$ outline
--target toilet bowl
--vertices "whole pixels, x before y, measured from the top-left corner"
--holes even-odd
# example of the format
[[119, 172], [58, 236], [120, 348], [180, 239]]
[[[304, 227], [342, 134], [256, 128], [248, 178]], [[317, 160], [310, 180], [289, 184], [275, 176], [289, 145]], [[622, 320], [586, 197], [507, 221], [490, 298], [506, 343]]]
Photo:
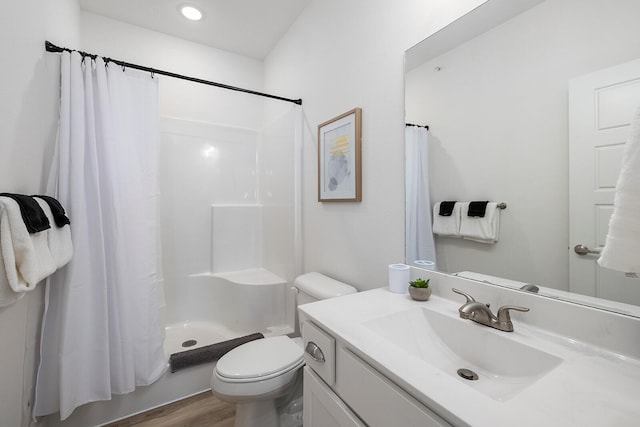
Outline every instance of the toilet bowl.
[[[281, 410], [302, 395], [302, 372], [301, 368], [304, 364], [302, 339], [285, 336], [277, 336], [252, 341], [235, 348], [220, 358], [216, 364], [211, 380], [212, 393], [221, 400], [236, 403], [235, 427], [280, 427]], [[308, 273], [297, 278], [293, 285], [298, 292], [295, 305], [357, 292], [353, 287], [318, 273]], [[301, 412], [299, 423], [291, 423], [290, 419], [288, 425], [302, 425]]]
[[225, 399], [242, 400], [265, 399], [279, 397], [283, 392], [295, 379], [297, 371], [304, 363], [302, 341], [299, 337], [292, 339], [286, 336], [278, 336], [257, 340], [240, 346], [232, 350], [219, 360], [214, 369], [211, 382], [212, 388], [218, 396]]

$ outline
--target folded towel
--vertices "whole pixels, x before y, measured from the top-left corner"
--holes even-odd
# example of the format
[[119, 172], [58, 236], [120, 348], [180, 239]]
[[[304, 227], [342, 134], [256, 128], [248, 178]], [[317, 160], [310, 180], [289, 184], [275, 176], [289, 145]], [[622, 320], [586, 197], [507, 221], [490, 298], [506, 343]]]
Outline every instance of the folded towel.
[[21, 215], [19, 206], [14, 198], [0, 196], [0, 247], [7, 279], [11, 288], [16, 292], [23, 292], [33, 290], [36, 284], [51, 274], [56, 270], [56, 266], [48, 246], [47, 234], [41, 232], [29, 234]]
[[439, 213], [437, 213], [441, 216], [451, 216], [453, 212], [453, 209], [455, 205], [456, 201], [442, 201], [444, 202], [440, 202]]
[[621, 271], [627, 273], [640, 273], [640, 107], [635, 112], [632, 122], [629, 138], [626, 143], [623, 155], [621, 170], [617, 181], [614, 202], [614, 206], [604, 247], [597, 263], [603, 267]]
[[460, 203], [454, 202], [453, 208], [450, 216], [440, 216], [439, 214], [442, 201], [434, 204], [433, 211], [433, 225], [432, 229], [433, 233], [441, 236], [460, 237], [460, 229], [461, 207]]
[[469, 202], [469, 206], [467, 212], [467, 216], [472, 217], [484, 217], [486, 212], [486, 208], [488, 203], [488, 201], [471, 201], [473, 202]]
[[42, 195], [35, 195], [31, 197], [36, 197], [42, 199], [48, 204], [52, 214], [55, 223], [58, 228], [62, 228], [66, 225], [70, 224], [70, 221], [66, 214], [65, 210], [60, 202], [56, 199], [50, 196]]
[[20, 209], [20, 213], [26, 228], [30, 234], [36, 233], [50, 228], [50, 223], [46, 216], [36, 201], [32, 197], [24, 195], [8, 193], [0, 193], [0, 196], [8, 197], [13, 199], [18, 204]]
[[[61, 268], [71, 260], [73, 253], [73, 248], [70, 229], [70, 222], [64, 213], [62, 206], [56, 199], [48, 198], [55, 201], [56, 205], [55, 209], [62, 210], [62, 214], [66, 220], [66, 225], [53, 227], [41, 233], [46, 233], [49, 250], [57, 268]], [[52, 212], [51, 203], [41, 196], [33, 196], [41, 207], [49, 220], [57, 224], [64, 221], [60, 218], [55, 220], [56, 214]]]
[[[466, 215], [462, 215], [460, 223], [460, 234], [462, 238], [479, 242], [492, 244], [498, 242], [499, 228], [499, 221], [500, 215], [497, 202], [487, 202], [484, 217], [475, 217]], [[464, 202], [460, 204], [463, 212], [468, 212], [470, 202]]]

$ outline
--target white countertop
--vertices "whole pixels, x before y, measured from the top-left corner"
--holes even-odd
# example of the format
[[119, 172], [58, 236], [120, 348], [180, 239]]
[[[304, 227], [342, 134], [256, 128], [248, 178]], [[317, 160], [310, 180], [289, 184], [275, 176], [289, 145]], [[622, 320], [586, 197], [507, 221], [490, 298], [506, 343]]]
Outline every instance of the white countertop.
[[[395, 347], [363, 324], [386, 315], [417, 307], [426, 307], [455, 317], [461, 303], [434, 294], [428, 302], [413, 301], [407, 294], [396, 294], [382, 288], [300, 306], [300, 311], [401, 387], [454, 425], [487, 426], [640, 426], [640, 360], [545, 330], [514, 318], [515, 332], [504, 332], [480, 325], [479, 333], [509, 334], [509, 338], [539, 349], [563, 359], [559, 365], [515, 395], [503, 400], [498, 400], [477, 391], [467, 381], [448, 374], [400, 348]], [[634, 329], [628, 339], [638, 341], [640, 337]]]

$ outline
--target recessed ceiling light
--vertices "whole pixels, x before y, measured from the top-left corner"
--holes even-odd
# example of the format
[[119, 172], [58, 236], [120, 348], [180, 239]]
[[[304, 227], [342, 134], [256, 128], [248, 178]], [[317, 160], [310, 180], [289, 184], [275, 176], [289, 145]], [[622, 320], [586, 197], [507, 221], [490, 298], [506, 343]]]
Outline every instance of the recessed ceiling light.
[[203, 17], [203, 12], [197, 8], [193, 6], [189, 5], [180, 5], [179, 8], [180, 13], [185, 17], [190, 20], [197, 21], [202, 19]]

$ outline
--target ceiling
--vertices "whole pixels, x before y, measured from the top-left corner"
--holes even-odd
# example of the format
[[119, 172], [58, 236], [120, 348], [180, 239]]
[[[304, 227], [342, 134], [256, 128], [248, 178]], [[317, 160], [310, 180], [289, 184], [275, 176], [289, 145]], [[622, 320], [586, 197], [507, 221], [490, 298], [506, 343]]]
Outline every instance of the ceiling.
[[[311, 0], [108, 0], [80, 0], [80, 5], [82, 10], [145, 28], [261, 60], [269, 53]], [[185, 4], [196, 6], [204, 12], [204, 18], [200, 21], [188, 21], [178, 11], [178, 6]]]

